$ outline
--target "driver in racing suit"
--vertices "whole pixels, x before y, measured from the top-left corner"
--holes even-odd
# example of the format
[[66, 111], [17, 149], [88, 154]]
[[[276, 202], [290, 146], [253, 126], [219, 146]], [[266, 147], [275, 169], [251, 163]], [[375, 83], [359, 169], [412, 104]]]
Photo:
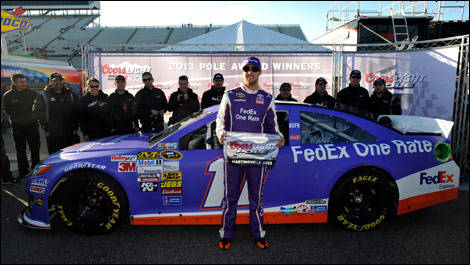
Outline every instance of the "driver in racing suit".
[[[276, 134], [281, 136], [278, 142], [277, 147], [284, 145], [284, 139], [278, 127], [274, 99], [269, 93], [259, 89], [258, 79], [261, 74], [261, 64], [258, 58], [253, 56], [246, 58], [243, 64], [243, 76], [244, 80], [242, 86], [225, 92], [222, 99], [217, 117], [216, 128], [217, 136], [220, 142], [224, 142], [228, 131], [239, 132]], [[225, 161], [224, 187], [224, 206], [222, 218], [222, 226], [219, 232], [220, 234], [219, 248], [224, 249], [229, 249], [231, 239], [234, 233], [237, 206], [241, 191], [240, 188], [245, 174], [248, 185], [248, 190], [250, 205], [250, 233], [254, 238], [258, 247], [263, 249], [268, 247], [268, 243], [265, 239], [265, 232], [263, 229], [263, 214], [262, 203], [264, 179], [266, 171], [264, 167], [257, 166], [243, 167], [230, 164]]]

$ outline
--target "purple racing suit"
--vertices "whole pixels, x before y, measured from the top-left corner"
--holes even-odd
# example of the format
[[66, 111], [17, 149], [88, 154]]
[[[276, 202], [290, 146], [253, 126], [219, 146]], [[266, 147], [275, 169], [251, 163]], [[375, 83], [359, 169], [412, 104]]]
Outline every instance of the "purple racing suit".
[[[262, 90], [254, 92], [244, 87], [239, 87], [228, 91], [224, 94], [222, 99], [217, 117], [216, 130], [219, 140], [223, 133], [229, 131], [240, 132], [277, 134], [283, 137], [278, 127], [273, 96]], [[238, 201], [242, 190], [242, 182], [245, 177], [248, 183], [248, 196], [250, 204], [250, 232], [254, 238], [264, 238], [265, 232], [263, 229], [263, 213], [262, 202], [264, 181], [266, 168], [254, 166], [248, 167], [243, 167], [230, 164], [225, 161], [224, 166], [224, 206], [222, 218], [222, 226], [219, 232], [221, 238], [225, 238], [229, 239], [233, 237], [234, 232]]]

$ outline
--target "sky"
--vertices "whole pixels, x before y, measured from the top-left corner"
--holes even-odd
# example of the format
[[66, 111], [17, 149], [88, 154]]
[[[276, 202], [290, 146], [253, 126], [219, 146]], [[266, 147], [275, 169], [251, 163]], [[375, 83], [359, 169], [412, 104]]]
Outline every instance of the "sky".
[[[326, 27], [326, 13], [335, 4], [338, 10], [339, 1], [207, 1], [168, 1], [100, 1], [101, 9], [101, 16], [100, 20], [101, 26], [160, 26], [188, 24], [199, 25], [230, 25], [243, 20], [256, 24], [299, 24], [309, 42], [325, 33]], [[391, 1], [341, 1], [342, 8], [349, 3], [352, 11], [356, 9], [358, 2], [361, 11], [378, 11], [380, 7], [384, 8], [391, 5]], [[450, 12], [446, 19], [461, 19], [461, 12]], [[428, 10], [437, 6], [437, 1], [428, 1]], [[463, 1], [446, 1], [448, 6], [454, 2], [467, 2]], [[468, 19], [468, 2], [464, 16]], [[421, 10], [425, 9], [423, 4]]]

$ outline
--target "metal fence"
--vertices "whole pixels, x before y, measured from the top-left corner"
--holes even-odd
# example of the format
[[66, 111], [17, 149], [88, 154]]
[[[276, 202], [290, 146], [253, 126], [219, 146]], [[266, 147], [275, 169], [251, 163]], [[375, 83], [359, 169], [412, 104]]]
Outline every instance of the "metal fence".
[[[454, 112], [453, 117], [454, 125], [452, 133], [452, 141], [453, 157], [461, 169], [461, 175], [463, 180], [468, 182], [470, 173], [469, 148], [470, 129], [469, 126], [469, 65], [469, 35], [458, 36], [440, 39], [420, 41], [407, 41], [391, 43], [375, 44], [140, 44], [109, 44], [95, 45], [85, 44], [81, 46], [82, 64], [85, 74], [88, 70], [88, 53], [93, 52], [116, 53], [162, 53], [161, 49], [166, 48], [173, 48], [175, 51], [164, 51], [172, 54], [177, 53], [185, 54], [204, 53], [209, 53], [213, 54], [222, 53], [238, 53], [243, 54], [264, 53], [269, 53], [273, 54], [280, 53], [291, 53], [295, 54], [306, 53], [325, 53], [332, 54], [332, 81], [333, 97], [341, 89], [343, 72], [343, 52], [372, 52], [377, 53], [391, 51], [397, 52], [404, 51], [429, 49], [439, 47], [459, 47], [459, 52], [458, 65], [456, 75], [455, 89]], [[191, 51], [184, 51], [178, 52], [178, 48], [191, 47]], [[273, 51], [273, 47], [278, 47], [279, 52]], [[320, 49], [327, 49], [327, 51], [317, 51]]]

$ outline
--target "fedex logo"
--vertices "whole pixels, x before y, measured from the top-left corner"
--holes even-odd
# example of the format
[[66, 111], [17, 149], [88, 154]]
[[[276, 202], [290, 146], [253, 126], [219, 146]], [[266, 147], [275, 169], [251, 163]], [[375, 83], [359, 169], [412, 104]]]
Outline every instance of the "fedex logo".
[[[435, 176], [430, 176], [425, 173], [427, 172], [424, 172], [420, 173], [420, 185], [427, 184], [436, 184], [453, 183], [453, 174], [447, 174], [446, 171], [438, 171], [438, 174]], [[444, 185], [439, 185], [440, 190], [441, 189], [452, 188], [455, 186], [452, 184], [448, 184]]]

